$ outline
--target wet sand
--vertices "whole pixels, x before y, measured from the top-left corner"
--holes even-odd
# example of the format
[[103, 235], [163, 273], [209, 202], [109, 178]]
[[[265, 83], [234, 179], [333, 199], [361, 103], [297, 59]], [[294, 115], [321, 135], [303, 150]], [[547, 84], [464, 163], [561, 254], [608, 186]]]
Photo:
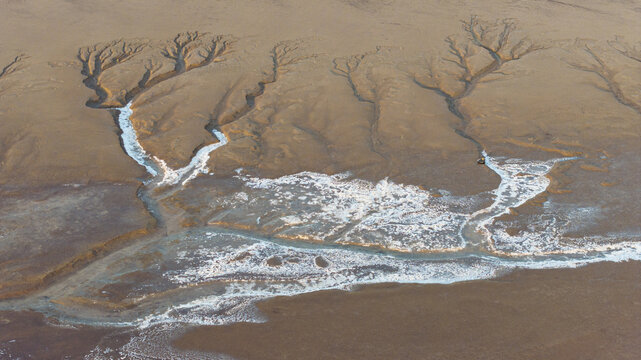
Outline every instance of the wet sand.
[[[539, 359], [637, 359], [641, 351], [641, 262], [599, 263], [575, 269], [532, 271], [520, 271], [497, 279], [444, 285], [413, 285], [383, 284], [363, 287], [351, 292], [325, 291], [290, 297], [280, 297], [258, 303], [258, 307], [268, 320], [264, 323], [244, 323], [215, 327], [196, 327], [172, 341], [176, 351], [202, 351], [200, 357], [220, 353], [230, 354], [238, 359], [384, 359], [397, 358], [420, 359], [489, 359], [516, 358]], [[98, 345], [105, 349], [117, 349], [138, 333], [134, 330], [62, 325], [54, 319], [47, 319], [37, 312], [0, 312], [0, 342], [3, 359], [33, 358], [42, 359], [81, 359]]]
[[85, 326], [66, 326], [46, 318], [40, 313], [28, 311], [16, 312], [0, 311], [0, 359], [82, 359], [100, 340], [104, 336], [114, 331], [109, 329], [98, 329]]
[[[141, 237], [150, 232], [155, 226], [154, 220], [136, 197], [136, 185], [128, 184], [94, 184], [90, 185], [70, 184], [66, 186], [33, 188], [0, 188], [0, 218], [2, 238], [0, 242], [0, 276], [3, 280], [0, 284], [0, 299], [22, 296], [46, 285], [82, 267], [96, 259]], [[64, 241], [52, 241], [52, 239], [64, 239]]]
[[[0, 0], [0, 296], [2, 309], [30, 309], [32, 303], [58, 314], [90, 315], [102, 312], [116, 320], [162, 303], [163, 289], [179, 287], [168, 280], [166, 265], [181, 241], [171, 237], [189, 230], [204, 231], [210, 225], [293, 242], [309, 235], [304, 225], [290, 232], [284, 215], [300, 214], [308, 198], [290, 201], [286, 186], [279, 191], [285, 211], [266, 200], [258, 208], [241, 189], [236, 170], [259, 179], [277, 178], [305, 171], [319, 172], [320, 178], [349, 171], [354, 179], [416, 186], [415, 193], [447, 201], [448, 196], [478, 196], [470, 212], [487, 206], [501, 179], [489, 167], [476, 164], [482, 150], [497, 158], [531, 161], [573, 157], [545, 174], [551, 185], [495, 220], [492, 230], [505, 235], [498, 249], [539, 252], [606, 248], [612, 244], [641, 241], [641, 122], [639, 4], [628, 1], [585, 0], [547, 1], [289, 0], [214, 1], [132, 0], [128, 1]], [[640, 322], [639, 263], [597, 264], [574, 270], [523, 271], [494, 280], [445, 285], [378, 285], [351, 292], [330, 291], [265, 301], [258, 305], [271, 321], [266, 323], [197, 328], [175, 342], [178, 347], [228, 353], [241, 358], [579, 358], [614, 359], [639, 358]], [[118, 335], [112, 330], [48, 322], [35, 312], [6, 312], [0, 315], [0, 358], [81, 358], [97, 345], [117, 348], [138, 330]], [[117, 109], [131, 103], [128, 121], [148, 160], [172, 168], [154, 179], [127, 150]], [[188, 183], [163, 184], [160, 178], [188, 165], [202, 149], [212, 149]], [[382, 195], [380, 208], [399, 209]], [[428, 249], [435, 240], [413, 233]], [[332, 241], [355, 245], [339, 232]], [[375, 235], [389, 218], [370, 226]], [[359, 199], [348, 191], [335, 198]], [[199, 251], [197, 244], [185, 250], [188, 256]], [[345, 223], [367, 220], [349, 215]], [[325, 189], [313, 195], [327, 199]], [[198, 293], [209, 289], [192, 284]], [[382, 240], [406, 241], [392, 236]]]
[[520, 271], [497, 279], [442, 285], [409, 285], [385, 284], [365, 287], [353, 292], [329, 291], [290, 297], [279, 297], [258, 303], [258, 308], [269, 318], [266, 323], [240, 323], [219, 327], [199, 327], [188, 332], [172, 343], [179, 348], [229, 354], [238, 359], [513, 359], [637, 359], [641, 353], [641, 262], [599, 263], [576, 269], [532, 271]]

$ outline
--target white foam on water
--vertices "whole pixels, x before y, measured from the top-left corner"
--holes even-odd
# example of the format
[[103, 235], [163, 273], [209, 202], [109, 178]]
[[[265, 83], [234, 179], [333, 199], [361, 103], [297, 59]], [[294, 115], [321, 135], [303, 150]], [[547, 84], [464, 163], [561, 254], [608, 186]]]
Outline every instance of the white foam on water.
[[177, 359], [192, 360], [232, 360], [233, 358], [229, 356], [220, 354], [204, 353], [193, 351], [181, 351], [171, 346], [171, 341], [184, 332], [185, 329], [175, 324], [161, 324], [161, 325], [141, 331], [137, 334], [131, 337], [127, 343], [116, 349], [105, 346], [98, 345], [83, 357], [86, 360], [146, 360], [152, 359], [157, 360], [173, 360]]
[[133, 113], [131, 102], [119, 109], [118, 123], [122, 132], [121, 137], [124, 149], [127, 154], [139, 164], [145, 167], [147, 171], [154, 177], [158, 176], [158, 171], [160, 171], [162, 176], [157, 185], [159, 186], [166, 185], [186, 184], [200, 174], [210, 173], [207, 165], [211, 152], [223, 146], [228, 143], [226, 136], [221, 132], [212, 128], [212, 134], [218, 139], [217, 143], [210, 144], [201, 148], [197, 152], [191, 159], [188, 165], [179, 169], [173, 169], [167, 165], [165, 161], [155, 156], [150, 157], [139, 142], [137, 135], [130, 118]]
[[501, 178], [498, 188], [493, 191], [495, 198], [494, 202], [488, 207], [475, 212], [470, 218], [468, 226], [473, 226], [475, 231], [482, 233], [486, 239], [485, 247], [490, 251], [494, 251], [493, 234], [488, 227], [499, 217], [509, 213], [511, 209], [521, 206], [546, 190], [550, 184], [550, 180], [547, 175], [557, 162], [571, 160], [576, 158], [566, 158], [543, 161], [529, 161], [518, 159], [508, 159], [503, 161], [499, 159], [488, 156], [484, 150], [485, 164]]
[[[364, 246], [374, 246], [406, 252], [455, 251], [463, 247], [463, 241], [455, 235], [469, 215], [453, 209], [455, 206], [416, 186], [397, 184], [386, 179], [373, 183], [358, 179], [350, 179], [348, 174], [329, 175], [311, 172], [304, 172], [273, 179], [267, 179], [238, 175], [248, 189], [250, 201], [237, 201], [234, 197], [224, 200], [226, 207], [242, 206], [244, 213], [262, 213], [260, 225], [271, 226], [274, 233], [285, 238], [304, 238], [346, 244], [354, 244]], [[280, 226], [264, 219], [277, 218]]]
[[225, 135], [221, 132], [213, 128], [212, 133], [219, 141], [216, 143], [210, 144], [199, 149], [195, 155], [191, 159], [189, 164], [184, 167], [175, 170], [170, 168], [166, 163], [166, 162], [156, 157], [153, 157], [163, 170], [163, 177], [157, 185], [174, 185], [180, 182], [183, 186], [200, 174], [210, 173], [207, 165], [211, 152], [227, 144], [228, 141]]
[[120, 136], [126, 153], [140, 165], [144, 167], [151, 176], [155, 176], [159, 173], [152, 164], [149, 156], [141, 145], [138, 139], [134, 128], [130, 120], [130, 116], [134, 113], [131, 107], [132, 103], [130, 101], [126, 106], [116, 109], [119, 111], [118, 122], [121, 132], [122, 132]]
[[[225, 289], [222, 294], [206, 296], [177, 305], [170, 306], [167, 310], [146, 317], [134, 323], [140, 328], [147, 328], [158, 324], [175, 322], [203, 325], [219, 325], [237, 322], [263, 322], [263, 318], [252, 305], [255, 301], [276, 296], [288, 296], [322, 290], [336, 289], [347, 290], [357, 285], [391, 282], [400, 283], [434, 283], [447, 284], [456, 282], [492, 278], [516, 269], [572, 268], [599, 261], [614, 261], [641, 260], [641, 242], [623, 242], [598, 248], [592, 253], [559, 257], [502, 258], [489, 256], [472, 256], [448, 259], [401, 257], [386, 254], [357, 252], [347, 248], [299, 248], [261, 240], [248, 241], [246, 238], [242, 245], [235, 243], [218, 247], [202, 248], [192, 252], [183, 252], [176, 261], [182, 264], [189, 264], [186, 268], [167, 272], [162, 275], [178, 286], [190, 286], [212, 284], [224, 284]], [[215, 239], [221, 235], [217, 233], [209, 233], [206, 238]]]

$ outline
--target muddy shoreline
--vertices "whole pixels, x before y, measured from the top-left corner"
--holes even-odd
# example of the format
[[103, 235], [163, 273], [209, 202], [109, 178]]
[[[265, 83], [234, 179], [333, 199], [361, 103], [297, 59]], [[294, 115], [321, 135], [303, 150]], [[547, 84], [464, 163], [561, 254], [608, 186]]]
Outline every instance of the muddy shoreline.
[[495, 279], [443, 285], [410, 285], [384, 284], [364, 287], [354, 292], [327, 291], [296, 296], [275, 298], [259, 303], [257, 308], [268, 317], [267, 323], [239, 323], [218, 327], [203, 327], [192, 329], [172, 343], [178, 348], [228, 354], [238, 359], [312, 359], [316, 358], [339, 359], [385, 359], [396, 358], [419, 359], [495, 359], [500, 358], [557, 359], [636, 359], [641, 348], [641, 262], [591, 264], [577, 269], [521, 271]]
[[[266, 323], [240, 323], [224, 326], [193, 327], [171, 339], [171, 348], [174, 356], [187, 353], [214, 358], [217, 353], [229, 354], [238, 359], [311, 359], [315, 358], [348, 359], [358, 358], [385, 359], [401, 357], [412, 359], [487, 359], [521, 357], [532, 359], [562, 358], [567, 359], [635, 359], [641, 346], [641, 261], [618, 263], [598, 263], [575, 269], [545, 270], [523, 270], [494, 279], [442, 285], [383, 284], [361, 287], [351, 292], [337, 291], [324, 291], [289, 297], [278, 297], [257, 303], [258, 308], [267, 319]], [[140, 334], [140, 330], [121, 328], [98, 328], [81, 325], [65, 325], [34, 312], [5, 312], [0, 312], [0, 343], [4, 358], [73, 359], [81, 359], [95, 348], [117, 350]]]
[[[575, 0], [556, 1], [326, 0], [232, 1], [112, 0], [0, 0], [0, 321], [0, 359], [9, 358], [201, 358], [220, 351], [241, 358], [445, 358], [630, 358], [639, 353], [639, 280], [641, 253], [641, 93], [637, 82], [641, 77], [640, 6], [633, 1]], [[387, 283], [456, 283], [451, 285], [396, 285]]]

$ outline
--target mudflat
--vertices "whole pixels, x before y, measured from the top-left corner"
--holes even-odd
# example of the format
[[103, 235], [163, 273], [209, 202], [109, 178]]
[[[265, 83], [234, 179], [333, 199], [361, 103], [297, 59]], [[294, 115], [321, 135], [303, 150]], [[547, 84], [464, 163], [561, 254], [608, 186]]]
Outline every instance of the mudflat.
[[240, 358], [310, 358], [443, 357], [634, 358], [639, 352], [639, 261], [641, 257], [641, 37], [641, 5], [633, 1], [575, 0], [464, 1], [374, 0], [126, 1], [0, 0], [0, 312], [0, 358], [203, 358], [222, 352]]
[[[198, 354], [199, 358], [227, 354], [239, 359], [311, 359], [320, 358], [343, 359], [365, 358], [372, 359], [406, 358], [415, 359], [491, 359], [523, 356], [532, 359], [562, 358], [567, 359], [637, 359], [641, 345], [641, 284], [641, 265], [638, 261], [625, 263], [599, 263], [576, 269], [532, 271], [520, 271], [497, 279], [442, 285], [412, 285], [384, 284], [362, 287], [351, 292], [325, 291], [290, 297], [278, 297], [256, 304], [268, 320], [264, 323], [238, 323], [226, 326], [194, 327], [174, 338], [167, 338], [176, 349], [165, 354], [167, 358]], [[34, 312], [0, 312], [0, 343], [6, 356], [30, 356], [41, 359], [80, 358], [99, 345], [106, 349], [121, 347], [138, 334], [136, 330], [66, 326]]]
[[520, 271], [497, 279], [442, 285], [407, 285], [387, 284], [365, 287], [352, 292], [329, 291], [289, 297], [278, 297], [257, 304], [268, 320], [264, 323], [238, 323], [221, 327], [201, 327], [190, 330], [172, 343], [179, 348], [228, 354], [239, 359], [383, 359], [396, 358], [419, 359], [489, 359], [522, 357], [530, 359], [636, 359], [641, 348], [641, 265], [638, 261], [620, 264], [600, 263], [577, 269], [532, 271]]

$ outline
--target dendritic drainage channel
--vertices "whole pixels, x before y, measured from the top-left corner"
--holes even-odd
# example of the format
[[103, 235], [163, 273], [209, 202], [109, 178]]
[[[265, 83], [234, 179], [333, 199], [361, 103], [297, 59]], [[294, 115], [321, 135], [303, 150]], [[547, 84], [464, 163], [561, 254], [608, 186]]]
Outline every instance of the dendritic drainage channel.
[[225, 135], [217, 129], [212, 129], [212, 133], [219, 142], [202, 147], [190, 160], [189, 164], [179, 169], [173, 169], [168, 166], [165, 161], [155, 156], [150, 156], [141, 145], [139, 141], [135, 130], [131, 121], [131, 117], [133, 113], [132, 107], [132, 103], [128, 103], [125, 107], [114, 109], [119, 112], [118, 118], [118, 122], [121, 132], [121, 137], [122, 145], [126, 153], [135, 161], [146, 169], [148, 173], [152, 176], [151, 180], [147, 181], [147, 185], [160, 186], [175, 185], [179, 184], [184, 185], [199, 175], [209, 173], [207, 165], [211, 152], [225, 145], [228, 141]]
[[[252, 305], [255, 301], [275, 296], [292, 295], [327, 289], [349, 289], [356, 285], [390, 282], [409, 283], [446, 283], [491, 278], [519, 268], [534, 269], [574, 267], [600, 261], [641, 260], [641, 235], [631, 233], [627, 242], [616, 234], [573, 242], [565, 240], [563, 216], [572, 221], [568, 214], [553, 213], [559, 221], [538, 231], [530, 229], [511, 235], [495, 222], [498, 217], [527, 202], [548, 188], [550, 181], [546, 176], [557, 162], [575, 160], [571, 158], [542, 161], [498, 158], [485, 154], [487, 166], [501, 177], [500, 185], [492, 192], [493, 200], [489, 206], [474, 211], [475, 198], [458, 198], [444, 193], [437, 196], [416, 186], [398, 184], [385, 179], [375, 183], [353, 178], [348, 174], [330, 175], [306, 172], [271, 179], [252, 177], [239, 172], [236, 177], [242, 184], [239, 189], [207, 199], [211, 208], [223, 210], [213, 214], [208, 226], [186, 229], [181, 233], [150, 237], [98, 260], [61, 283], [50, 287], [42, 293], [48, 299], [61, 299], [52, 307], [49, 300], [36, 299], [31, 308], [41, 308], [64, 319], [110, 326], [132, 326], [144, 329], [167, 323], [224, 324], [240, 321], [263, 321]], [[105, 283], [128, 288], [127, 297], [116, 302], [120, 312], [114, 313], [109, 306], [79, 313], [75, 303], [65, 305], [64, 299], [101, 299]], [[132, 153], [137, 161], [154, 169], [157, 162], [147, 155], [134, 137], [130, 137]], [[144, 282], [121, 282], [127, 278], [134, 278], [145, 273]], [[234, 224], [255, 224], [254, 228], [240, 231]], [[183, 180], [200, 170], [194, 170], [176, 178]], [[154, 262], [142, 263], [146, 258], [154, 258]]]
[[[398, 184], [386, 179], [373, 183], [342, 174], [331, 175], [306, 172], [270, 179], [253, 177], [240, 172], [235, 176], [242, 185], [236, 190], [207, 199], [210, 209], [224, 209], [208, 218], [209, 226], [187, 229], [180, 233], [151, 236], [96, 261], [26, 301], [1, 306], [11, 310], [30, 308], [66, 321], [105, 326], [135, 327], [140, 334], [119, 350], [96, 348], [92, 356], [114, 352], [118, 357], [124, 354], [151, 355], [155, 352], [147, 339], [169, 339], [176, 329], [199, 324], [219, 325], [243, 321], [259, 322], [266, 321], [253, 305], [256, 301], [276, 296], [288, 296], [328, 289], [348, 290], [358, 285], [392, 282], [407, 283], [449, 283], [496, 277], [516, 269], [570, 268], [601, 261], [641, 260], [641, 234], [610, 234], [570, 242], [564, 232], [569, 223], [576, 222], [571, 212], [555, 212], [549, 204], [551, 223], [542, 218], [540, 228], [528, 228], [517, 234], [509, 232], [496, 221], [498, 217], [527, 202], [546, 190], [550, 183], [547, 175], [558, 162], [577, 160], [573, 158], [538, 161], [499, 158], [485, 154], [487, 166], [501, 177], [500, 185], [488, 197], [492, 198], [490, 205], [480, 209], [478, 197], [455, 197], [442, 190], [438, 195], [415, 186]], [[211, 152], [226, 144], [227, 140], [221, 132], [213, 132], [220, 141], [199, 150], [186, 167], [176, 170], [167, 168], [162, 161], [149, 155], [140, 144], [130, 120], [133, 111], [130, 104], [120, 109], [119, 121], [124, 151], [153, 176], [147, 185], [170, 184], [180, 187], [201, 173], [208, 173], [206, 164]], [[108, 300], [110, 283], [125, 293], [124, 299]], [[254, 224], [252, 229], [243, 231], [233, 228], [233, 224]]]
[[[497, 218], [526, 203], [546, 190], [550, 183], [547, 175], [558, 162], [579, 160], [575, 157], [538, 161], [492, 157], [483, 151], [487, 166], [501, 178], [500, 185], [491, 193], [494, 199], [490, 206], [471, 212], [478, 196], [457, 198], [448, 195], [435, 197], [432, 192], [409, 185], [397, 184], [386, 179], [376, 183], [350, 178], [349, 174], [329, 175], [305, 172], [268, 180], [244, 175], [240, 171], [237, 177], [243, 184], [243, 190], [211, 198], [210, 207], [224, 210], [207, 221], [212, 225], [254, 223], [253, 228], [261, 234], [287, 240], [361, 247], [373, 247], [388, 251], [411, 253], [482, 253], [497, 256], [536, 256], [554, 254], [573, 254], [606, 251], [622, 241], [616, 241], [617, 235], [586, 239], [579, 244], [572, 244], [564, 239], [561, 229], [554, 229], [548, 226], [544, 232], [523, 231], [515, 236], [495, 224]], [[184, 168], [170, 169], [163, 160], [149, 155], [140, 144], [130, 119], [133, 112], [130, 104], [119, 109], [119, 122], [123, 146], [128, 155], [153, 175], [147, 186], [184, 185], [200, 174], [210, 173], [206, 165], [212, 152], [228, 143], [225, 135], [216, 129], [211, 132], [219, 141], [201, 148]], [[569, 219], [569, 214], [557, 213], [552, 217]], [[626, 238], [638, 239], [639, 234], [627, 234]], [[561, 228], [565, 222], [557, 221], [554, 225]]]

